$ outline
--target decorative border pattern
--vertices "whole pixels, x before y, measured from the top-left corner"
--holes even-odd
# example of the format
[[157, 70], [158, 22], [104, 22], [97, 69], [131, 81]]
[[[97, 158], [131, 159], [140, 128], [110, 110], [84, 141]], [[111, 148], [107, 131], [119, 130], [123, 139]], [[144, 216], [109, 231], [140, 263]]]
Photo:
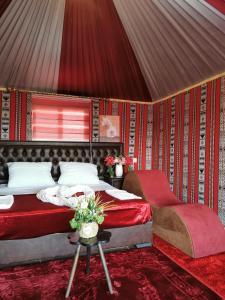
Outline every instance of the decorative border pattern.
[[130, 107], [130, 123], [129, 140], [129, 156], [134, 157], [135, 140], [135, 134], [136, 118], [136, 106], [135, 104], [131, 104]]
[[199, 187], [198, 191], [199, 197], [199, 201], [197, 202], [204, 204], [204, 194], [205, 190], [204, 186], [205, 178], [205, 157], [206, 137], [206, 92], [207, 92], [206, 88], [206, 84], [205, 83], [202, 87], [201, 92], [200, 115], [200, 135], [199, 154]]
[[27, 141], [31, 141], [32, 139], [32, 94], [30, 93], [28, 93], [27, 98], [27, 107], [26, 124], [26, 129], [27, 127], [26, 134], [26, 139]]
[[146, 144], [146, 165], [145, 169], [147, 170], [151, 169], [152, 163], [152, 148], [153, 140], [152, 142], [153, 124], [153, 107], [149, 105], [148, 104], [147, 110], [148, 108], [147, 117], [147, 127]]
[[1, 114], [1, 139], [4, 140], [9, 140], [10, 136], [10, 93], [3, 92], [2, 94], [1, 101], [1, 105], [2, 109]]
[[220, 108], [220, 139], [219, 160], [219, 184], [218, 203], [218, 214], [224, 225], [225, 223], [225, 76], [221, 81], [221, 87]]
[[92, 103], [92, 142], [99, 142], [99, 101], [97, 100], [93, 100]]

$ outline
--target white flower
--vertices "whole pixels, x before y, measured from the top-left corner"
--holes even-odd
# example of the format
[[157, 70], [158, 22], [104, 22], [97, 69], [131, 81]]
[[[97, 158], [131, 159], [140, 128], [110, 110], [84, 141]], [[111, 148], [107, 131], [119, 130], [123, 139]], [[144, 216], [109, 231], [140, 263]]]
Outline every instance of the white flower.
[[105, 116], [102, 120], [102, 127], [110, 128], [112, 125], [111, 121], [106, 117]]
[[71, 198], [67, 198], [65, 201], [67, 206], [71, 207], [72, 208], [76, 208], [78, 205], [78, 198], [76, 197], [69, 197]]
[[80, 202], [80, 208], [82, 209], [86, 209], [88, 206], [88, 201], [84, 200]]
[[106, 136], [110, 138], [112, 138], [116, 136], [117, 136], [117, 131], [115, 127], [111, 126], [110, 128], [106, 130]]

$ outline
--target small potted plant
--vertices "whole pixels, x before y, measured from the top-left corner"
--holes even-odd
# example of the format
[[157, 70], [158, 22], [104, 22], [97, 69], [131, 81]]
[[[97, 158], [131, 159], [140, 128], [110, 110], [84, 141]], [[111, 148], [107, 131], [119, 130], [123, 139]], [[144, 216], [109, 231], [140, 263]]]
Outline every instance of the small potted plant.
[[[132, 171], [133, 169], [133, 158], [128, 156], [126, 156], [126, 157], [122, 155], [116, 156], [108, 155], [105, 159], [104, 161], [107, 167], [107, 172], [108, 172], [110, 177], [114, 177], [114, 171], [117, 178], [118, 177], [122, 177], [123, 175], [123, 167], [124, 165], [128, 165], [128, 171]], [[113, 168], [115, 165], [115, 169]]]
[[103, 223], [105, 215], [107, 215], [103, 212], [108, 208], [111, 207], [110, 202], [102, 202], [99, 195], [95, 195], [93, 196], [89, 196], [79, 197], [79, 201], [75, 209], [75, 213], [73, 219], [70, 220], [70, 225], [72, 229], [75, 229], [79, 231], [79, 233], [80, 237], [85, 238], [91, 238], [97, 235], [99, 226], [98, 225]]

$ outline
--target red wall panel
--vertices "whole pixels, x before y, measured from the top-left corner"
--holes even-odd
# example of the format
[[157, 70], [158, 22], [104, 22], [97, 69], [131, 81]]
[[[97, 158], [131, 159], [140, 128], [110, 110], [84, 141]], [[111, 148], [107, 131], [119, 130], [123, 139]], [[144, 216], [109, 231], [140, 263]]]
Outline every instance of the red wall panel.
[[[225, 181], [224, 177], [225, 173], [225, 105], [225, 91], [224, 89], [225, 77], [223, 77], [199, 86], [164, 102], [158, 103], [154, 105], [153, 116], [152, 155], [153, 167], [163, 169], [168, 177], [171, 187], [176, 195], [185, 202], [196, 203], [202, 203], [212, 208], [220, 217], [225, 225], [225, 201], [224, 196]], [[160, 155], [160, 135], [162, 135], [162, 151], [162, 155]], [[170, 167], [170, 172], [167, 171]]]

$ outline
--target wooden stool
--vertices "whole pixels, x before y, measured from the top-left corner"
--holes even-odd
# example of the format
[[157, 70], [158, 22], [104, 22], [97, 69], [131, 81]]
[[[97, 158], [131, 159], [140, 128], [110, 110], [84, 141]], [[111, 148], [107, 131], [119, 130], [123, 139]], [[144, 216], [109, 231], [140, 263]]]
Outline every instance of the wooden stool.
[[73, 234], [72, 234], [68, 236], [70, 243], [77, 246], [76, 253], [75, 251], [74, 259], [67, 288], [65, 297], [68, 298], [69, 296], [72, 284], [75, 274], [79, 256], [81, 246], [82, 246], [86, 247], [87, 251], [86, 260], [86, 274], [90, 274], [90, 263], [91, 249], [92, 247], [97, 245], [101, 259], [107, 282], [110, 294], [114, 294], [113, 293], [112, 285], [107, 266], [105, 259], [104, 253], [101, 245], [110, 242], [111, 232], [104, 231], [100, 231], [97, 236], [89, 239], [81, 238], [77, 239], [79, 240], [74, 240], [76, 239]]

